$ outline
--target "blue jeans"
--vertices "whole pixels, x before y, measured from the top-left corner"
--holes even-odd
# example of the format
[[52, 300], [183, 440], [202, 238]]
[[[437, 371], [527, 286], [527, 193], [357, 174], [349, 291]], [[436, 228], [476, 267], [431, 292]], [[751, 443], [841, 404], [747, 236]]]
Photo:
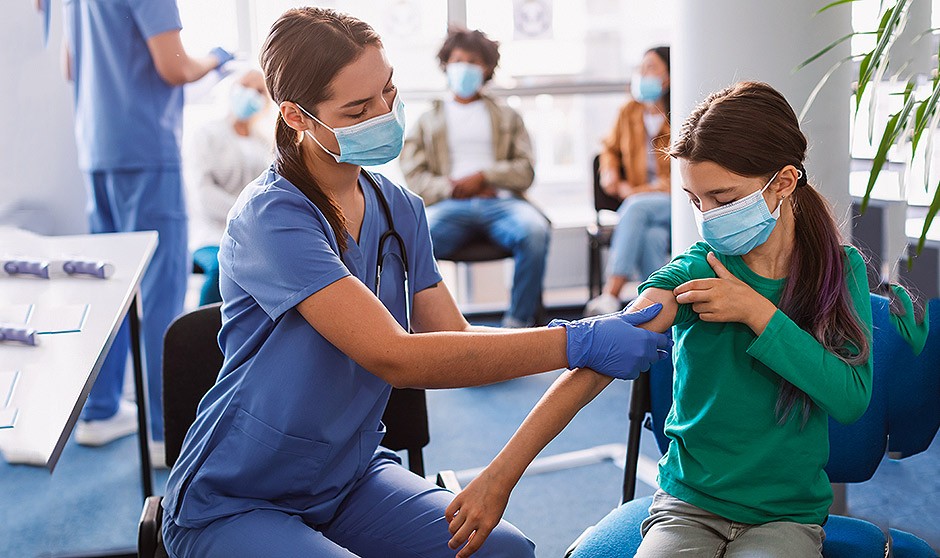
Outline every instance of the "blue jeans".
[[[92, 233], [128, 232], [153, 230], [158, 232], [158, 244], [141, 283], [141, 300], [143, 311], [141, 326], [149, 401], [150, 430], [154, 440], [163, 441], [162, 374], [163, 337], [170, 323], [182, 312], [189, 264], [187, 241], [187, 222], [183, 198], [180, 169], [97, 171], [86, 174], [89, 197], [89, 224]], [[109, 418], [117, 412], [122, 392], [130, 337], [128, 323], [126, 319], [116, 337], [88, 397], [81, 416], [82, 420], [100, 420]]]
[[193, 252], [193, 261], [203, 272], [205, 279], [201, 288], [199, 303], [200, 306], [216, 303], [222, 301], [219, 283], [219, 262], [218, 260], [219, 246], [205, 246]]
[[[164, 515], [163, 533], [166, 548], [171, 558], [247, 558], [256, 556], [338, 558], [451, 558], [457, 553], [446, 546], [451, 537], [443, 512], [453, 499], [453, 494], [412, 473], [388, 458], [376, 456], [361, 479], [356, 480], [351, 492], [340, 505], [334, 517], [326, 525], [310, 525], [301, 516], [268, 509], [260, 502], [254, 511], [216, 519], [203, 528], [191, 529], [178, 526], [168, 514]], [[511, 524], [503, 520], [497, 525], [475, 557], [484, 558], [534, 558], [535, 545]]]
[[529, 202], [515, 198], [474, 198], [445, 200], [426, 208], [435, 257], [447, 258], [475, 236], [482, 234], [513, 254], [515, 267], [508, 315], [518, 321], [528, 324], [533, 323], [540, 300], [550, 237], [550, 224]]
[[633, 195], [624, 200], [617, 212], [620, 218], [611, 239], [608, 267], [608, 277], [615, 276], [644, 280], [668, 261], [670, 249], [671, 211], [671, 203], [669, 193], [652, 192]]

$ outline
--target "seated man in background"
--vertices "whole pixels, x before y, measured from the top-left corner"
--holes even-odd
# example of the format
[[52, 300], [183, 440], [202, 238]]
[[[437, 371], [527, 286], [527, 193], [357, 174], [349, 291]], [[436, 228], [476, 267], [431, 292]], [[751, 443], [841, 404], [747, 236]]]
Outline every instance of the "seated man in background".
[[477, 236], [483, 235], [513, 253], [515, 267], [510, 306], [502, 321], [504, 327], [523, 327], [534, 324], [540, 300], [551, 226], [546, 218], [524, 198], [524, 192], [531, 186], [534, 176], [531, 143], [521, 116], [510, 107], [501, 105], [481, 93], [482, 86], [491, 79], [499, 60], [498, 44], [479, 31], [452, 27], [438, 55], [452, 95], [448, 100], [434, 102], [433, 107], [409, 130], [400, 159], [407, 186], [424, 199], [436, 258], [447, 258]]
[[224, 230], [228, 212], [245, 186], [259, 176], [272, 162], [273, 140], [260, 129], [259, 120], [270, 103], [262, 73], [256, 69], [249, 69], [236, 76], [230, 86], [227, 116], [211, 122], [196, 132], [193, 143], [186, 159], [193, 172], [195, 207], [192, 220], [193, 262], [205, 273], [205, 280], [201, 290], [199, 304], [204, 305], [221, 301], [219, 286], [218, 244]]

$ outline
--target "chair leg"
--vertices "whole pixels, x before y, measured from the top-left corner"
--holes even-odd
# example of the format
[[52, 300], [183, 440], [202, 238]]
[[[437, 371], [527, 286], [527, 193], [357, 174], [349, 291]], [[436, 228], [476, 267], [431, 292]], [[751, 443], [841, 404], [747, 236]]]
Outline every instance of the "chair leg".
[[643, 422], [650, 407], [649, 385], [650, 386], [649, 372], [642, 373], [633, 381], [629, 414], [629, 428], [621, 504], [633, 500], [635, 496], [637, 468], [638, 465]]

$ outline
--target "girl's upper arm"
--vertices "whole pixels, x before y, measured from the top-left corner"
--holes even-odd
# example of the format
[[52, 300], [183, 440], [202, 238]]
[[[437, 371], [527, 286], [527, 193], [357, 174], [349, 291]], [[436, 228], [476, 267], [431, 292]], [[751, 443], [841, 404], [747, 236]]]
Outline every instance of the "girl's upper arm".
[[669, 329], [673, 325], [675, 321], [679, 306], [672, 291], [664, 289], [651, 287], [644, 290], [634, 302], [630, 305], [630, 309], [635, 310], [639, 310], [647, 307], [655, 303], [662, 303], [662, 309], [656, 317], [638, 327], [651, 331], [662, 333]]

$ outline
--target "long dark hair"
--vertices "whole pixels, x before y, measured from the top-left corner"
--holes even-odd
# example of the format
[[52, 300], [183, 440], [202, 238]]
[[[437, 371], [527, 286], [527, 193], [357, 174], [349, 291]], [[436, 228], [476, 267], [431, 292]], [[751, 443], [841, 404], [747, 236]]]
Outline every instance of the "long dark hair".
[[[260, 60], [267, 87], [276, 106], [285, 101], [295, 102], [316, 115], [316, 106], [333, 95], [330, 84], [339, 71], [358, 58], [367, 46], [381, 46], [380, 36], [367, 23], [346, 14], [323, 8], [306, 7], [288, 10], [273, 25], [261, 51]], [[333, 230], [341, 251], [346, 249], [346, 219], [336, 200], [321, 188], [309, 171], [303, 158], [300, 142], [302, 136], [278, 116], [275, 134], [275, 170], [304, 193], [324, 215]]]
[[[789, 164], [802, 169], [808, 142], [800, 129], [797, 117], [785, 98], [768, 84], [756, 82], [740, 82], [711, 95], [694, 110], [683, 125], [679, 136], [670, 149], [671, 156], [694, 162], [710, 161], [738, 175], [769, 180], [773, 174]], [[840, 233], [826, 201], [806, 180], [801, 180], [791, 196], [795, 225], [795, 241], [789, 264], [789, 275], [778, 307], [799, 326], [813, 335], [825, 348], [849, 364], [855, 365], [868, 361], [870, 346], [855, 310], [845, 280], [845, 253], [840, 241]], [[806, 394], [783, 379], [775, 411], [778, 421], [784, 424], [797, 404], [801, 406], [803, 423], [807, 421], [813, 403]]]
[[[671, 75], [670, 56], [670, 46], [657, 46], [648, 50], [645, 54], [652, 53], [656, 55], [663, 61], [667, 68], [667, 72]], [[670, 88], [666, 87], [661, 95], [666, 109], [666, 117], [669, 121], [671, 117], [671, 97]]]

